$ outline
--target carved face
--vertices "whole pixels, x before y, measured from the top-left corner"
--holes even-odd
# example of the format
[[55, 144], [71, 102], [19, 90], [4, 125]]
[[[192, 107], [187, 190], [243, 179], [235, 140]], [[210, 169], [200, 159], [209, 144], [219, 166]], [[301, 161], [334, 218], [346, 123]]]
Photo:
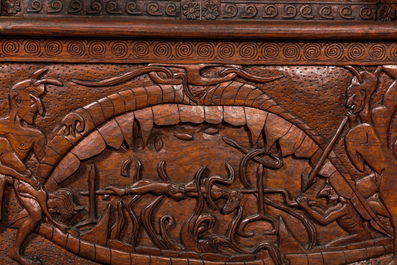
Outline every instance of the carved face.
[[237, 208], [240, 206], [241, 199], [243, 198], [243, 194], [238, 191], [232, 191], [229, 196], [222, 210], [224, 213], [228, 214], [232, 212]]
[[73, 201], [73, 197], [72, 193], [68, 190], [63, 189], [59, 189], [54, 193], [49, 195], [48, 206], [48, 210], [58, 221], [62, 221], [67, 225], [71, 220], [77, 213], [83, 209], [84, 207], [76, 206]]
[[370, 98], [377, 88], [378, 84], [378, 78], [375, 74], [368, 71], [361, 71], [360, 74], [362, 78], [362, 83], [360, 83], [357, 77], [353, 77], [352, 81], [350, 85], [347, 89], [347, 94], [346, 107], [352, 109], [353, 113], [357, 114], [361, 112], [368, 103], [369, 105]]
[[362, 111], [364, 109], [365, 105], [366, 93], [363, 84], [360, 84], [357, 78], [353, 77], [351, 85], [347, 88], [347, 94], [346, 107], [351, 109], [354, 113], [358, 113]]
[[35, 118], [38, 113], [41, 117], [44, 113], [44, 107], [40, 97], [44, 94], [44, 89], [23, 89], [25, 90], [20, 90], [17, 96], [14, 96], [14, 101], [17, 108], [17, 114], [21, 119], [25, 121], [29, 124], [33, 124]]
[[332, 203], [337, 201], [339, 199], [339, 195], [337, 193], [328, 181], [326, 181], [324, 186], [319, 192], [317, 195], [317, 197], [322, 198], [320, 197], [324, 197], [327, 199], [328, 203]]

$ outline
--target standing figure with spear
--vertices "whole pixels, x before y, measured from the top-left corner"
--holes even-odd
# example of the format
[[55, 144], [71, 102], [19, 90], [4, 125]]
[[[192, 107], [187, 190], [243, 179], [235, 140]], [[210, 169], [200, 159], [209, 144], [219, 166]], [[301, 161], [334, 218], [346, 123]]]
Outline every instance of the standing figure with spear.
[[371, 97], [378, 87], [378, 77], [382, 71], [397, 80], [397, 65], [387, 65], [389, 66], [378, 67], [374, 74], [366, 70], [359, 72], [357, 70], [351, 84], [347, 90], [347, 98], [346, 107], [353, 109], [350, 116], [351, 128], [345, 138], [345, 144], [347, 153], [353, 165], [362, 173], [365, 169], [366, 164], [375, 172], [381, 176], [381, 180], [379, 189], [381, 197], [391, 217], [391, 223], [394, 230], [394, 258], [388, 265], [397, 265], [397, 181], [396, 176], [397, 168], [396, 151], [395, 144], [392, 148], [389, 139], [391, 121], [397, 108], [397, 81], [394, 81], [386, 90], [382, 99], [380, 107], [371, 108], [370, 103]]
[[[371, 97], [377, 89], [379, 81], [378, 78], [382, 71], [397, 80], [397, 65], [388, 65], [384, 66], [379, 66], [373, 73], [364, 68], [362, 72], [351, 66], [346, 67], [355, 74], [350, 85], [347, 89], [346, 107], [349, 109], [337, 131], [325, 149], [323, 154], [318, 163], [308, 176], [302, 175], [302, 190], [305, 191], [312, 185], [313, 179], [321, 168], [323, 163], [329, 154], [348, 121], [350, 122], [350, 128], [344, 140], [347, 154], [351, 162], [359, 172], [364, 172], [367, 166], [381, 177], [379, 189], [381, 198], [387, 209], [390, 215], [392, 227], [393, 227], [394, 256], [389, 265], [397, 265], [397, 181], [396, 177], [397, 169], [397, 152], [396, 143], [392, 146], [389, 139], [391, 122], [397, 107], [397, 81], [395, 80], [386, 90], [382, 99], [380, 106], [371, 108]], [[353, 188], [358, 192], [355, 186]]]

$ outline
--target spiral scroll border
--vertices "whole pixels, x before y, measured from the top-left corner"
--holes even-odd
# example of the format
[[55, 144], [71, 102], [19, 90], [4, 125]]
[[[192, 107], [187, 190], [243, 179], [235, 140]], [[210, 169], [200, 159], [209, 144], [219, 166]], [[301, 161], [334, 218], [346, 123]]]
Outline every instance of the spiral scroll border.
[[397, 43], [389, 42], [375, 42], [371, 43], [357, 42], [353, 43], [345, 42], [296, 43], [288, 42], [283, 43], [269, 42], [220, 42], [156, 41], [122, 40], [103, 41], [99, 40], [83, 40], [63, 39], [57, 40], [40, 38], [42, 39], [0, 39], [0, 60], [24, 62], [28, 56], [30, 61], [79, 62], [93, 61], [98, 62], [123, 62], [127, 63], [160, 62], [165, 59], [177, 62], [187, 63], [193, 58], [198, 61], [206, 62], [252, 64], [329, 64], [356, 64], [361, 62], [372, 63], [394, 63], [397, 59]]

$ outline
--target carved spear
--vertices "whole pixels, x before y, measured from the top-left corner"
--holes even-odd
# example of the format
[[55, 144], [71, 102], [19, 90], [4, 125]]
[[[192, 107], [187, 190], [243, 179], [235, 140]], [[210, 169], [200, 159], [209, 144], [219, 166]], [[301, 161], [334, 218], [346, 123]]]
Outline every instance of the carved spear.
[[343, 130], [349, 118], [348, 114], [345, 114], [339, 126], [334, 135], [324, 150], [320, 158], [314, 167], [308, 175], [304, 173], [302, 173], [301, 178], [301, 188], [302, 192], [304, 192], [314, 184], [314, 179], [321, 169], [323, 165], [323, 164], [332, 150], [336, 142]]

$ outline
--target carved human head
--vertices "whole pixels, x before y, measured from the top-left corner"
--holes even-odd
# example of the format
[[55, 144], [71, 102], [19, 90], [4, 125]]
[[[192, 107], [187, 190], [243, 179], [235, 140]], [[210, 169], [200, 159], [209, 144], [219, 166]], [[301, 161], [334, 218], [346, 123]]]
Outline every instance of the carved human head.
[[48, 205], [49, 211], [52, 214], [60, 221], [66, 224], [68, 224], [72, 219], [79, 211], [83, 210], [83, 207], [77, 206], [74, 202], [72, 193], [68, 190], [64, 189], [60, 189], [55, 192], [49, 195]]
[[240, 203], [243, 197], [243, 194], [239, 191], [235, 190], [230, 193], [226, 202], [222, 209], [222, 212], [226, 214], [228, 214], [232, 212], [240, 206]]
[[46, 69], [40, 69], [34, 73], [29, 79], [19, 82], [12, 87], [10, 91], [9, 96], [10, 107], [11, 111], [15, 111], [16, 115], [29, 124], [33, 124], [35, 118], [37, 114], [44, 116], [44, 106], [40, 98], [46, 93], [45, 84], [52, 84], [60, 86], [64, 85], [60, 81], [53, 79], [43, 79], [39, 80], [38, 78], [48, 70]]
[[370, 100], [372, 95], [377, 88], [378, 84], [378, 77], [376, 73], [372, 73], [366, 70], [359, 72], [353, 68], [348, 68], [352, 70], [355, 75], [352, 80], [350, 85], [347, 89], [347, 94], [346, 107], [352, 110], [353, 113], [360, 113], [366, 106], [370, 104]]
[[318, 192], [317, 197], [322, 198], [320, 197], [324, 197], [327, 199], [328, 203], [332, 203], [338, 201], [340, 197], [338, 193], [335, 190], [330, 183], [328, 178], [326, 178], [325, 183], [323, 188]]

